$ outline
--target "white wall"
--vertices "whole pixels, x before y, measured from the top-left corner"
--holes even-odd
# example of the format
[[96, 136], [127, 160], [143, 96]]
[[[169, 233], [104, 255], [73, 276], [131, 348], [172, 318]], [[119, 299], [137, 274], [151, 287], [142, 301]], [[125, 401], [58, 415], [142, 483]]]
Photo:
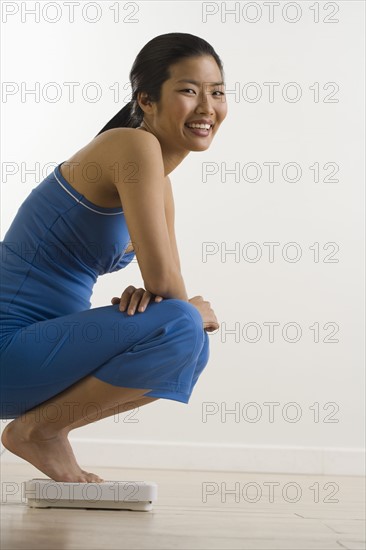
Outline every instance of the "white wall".
[[[258, 21], [250, 23], [244, 18], [246, 2], [240, 2], [240, 11], [225, 20], [222, 3], [154, 2], [120, 3], [120, 23], [113, 23], [112, 1], [96, 3], [101, 11], [100, 22], [89, 23], [80, 16], [86, 2], [75, 8], [75, 23], [70, 23], [67, 7], [59, 1], [60, 22], [51, 23], [44, 18], [54, 18], [57, 10], [49, 8], [36, 24], [33, 16], [17, 13], [3, 23], [2, 80], [32, 89], [37, 84], [46, 92], [47, 82], [57, 82], [62, 95], [57, 102], [18, 93], [2, 99], [2, 236], [21, 203], [46, 174], [21, 178], [21, 170], [63, 161], [85, 146], [129, 98], [128, 73], [139, 49], [155, 35], [173, 31], [194, 33], [210, 41], [224, 62], [229, 112], [209, 151], [190, 154], [171, 176], [176, 204], [176, 232], [188, 297], [200, 294], [210, 301], [221, 325], [217, 334], [210, 334], [211, 358], [193, 393], [189, 406], [163, 398], [133, 413], [112, 417], [71, 432], [78, 459], [88, 464], [249, 470], [361, 474], [364, 440], [364, 371], [363, 367], [364, 303], [363, 201], [364, 195], [364, 3], [339, 1], [326, 8], [324, 2], [315, 3], [319, 8], [319, 22], [310, 2], [291, 3], [286, 16], [298, 22], [285, 21], [284, 2], [278, 3], [271, 23], [267, 3], [256, 1]], [[106, 305], [128, 285], [144, 286], [135, 260], [126, 270], [100, 278], [94, 290], [92, 307]], [[97, 82], [103, 94], [99, 101], [87, 102], [80, 91], [88, 82]], [[248, 163], [257, 164], [259, 181], [247, 181], [243, 174]], [[13, 161], [20, 170], [5, 180], [5, 164]], [[216, 163], [218, 172], [204, 180], [205, 163]], [[238, 180], [230, 173], [225, 180], [222, 166], [231, 169], [238, 163]], [[203, 258], [204, 243], [214, 243], [215, 254]], [[110, 87], [119, 82], [122, 96], [115, 102]], [[78, 82], [72, 103], [65, 82]], [[282, 332], [287, 323], [295, 323], [300, 337], [294, 343], [295, 327], [288, 326], [287, 338]], [[297, 166], [299, 181], [293, 181], [297, 170], [288, 166], [287, 181], [282, 176], [289, 162]], [[135, 23], [122, 22], [133, 9], [136, 4]], [[267, 163], [279, 163], [270, 182]], [[269, 242], [276, 243], [274, 261], [269, 261]], [[247, 243], [255, 243], [262, 257], [251, 263], [256, 250]], [[285, 247], [294, 242], [302, 257], [292, 263], [296, 247]], [[218, 11], [203, 22], [203, 9]], [[272, 343], [267, 325], [277, 322]], [[4, 452], [2, 461], [18, 461], [12, 454]], [[247, 19], [256, 18], [254, 6], [247, 11]], [[96, 12], [91, 6], [85, 15], [94, 19]], [[276, 403], [272, 422], [268, 403]], [[270, 83], [275, 83], [273, 100], [269, 98]], [[225, 254], [225, 249], [237, 249], [239, 255]], [[250, 167], [247, 178], [255, 178], [255, 169]], [[204, 410], [209, 406], [211, 413], [204, 422]], [[35, 2], [22, 2], [23, 6], [34, 7]], [[224, 413], [236, 408], [237, 416]], [[318, 246], [319, 260], [313, 259]], [[298, 413], [298, 422], [289, 421]], [[298, 101], [290, 101], [299, 92]]]

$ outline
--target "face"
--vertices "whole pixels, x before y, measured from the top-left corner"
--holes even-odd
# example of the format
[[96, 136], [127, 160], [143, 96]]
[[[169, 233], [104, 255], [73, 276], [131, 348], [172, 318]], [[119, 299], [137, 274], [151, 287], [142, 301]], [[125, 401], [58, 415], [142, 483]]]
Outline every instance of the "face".
[[[224, 84], [214, 84], [222, 82], [222, 77], [219, 67], [212, 56], [199, 56], [182, 60], [170, 67], [170, 78], [162, 84], [160, 102], [152, 103], [149, 112], [145, 110], [144, 119], [151, 130], [161, 141], [189, 151], [204, 151], [209, 147], [215, 134], [227, 113], [227, 107]], [[207, 120], [210, 125], [210, 129], [189, 129], [186, 124], [201, 120]]]

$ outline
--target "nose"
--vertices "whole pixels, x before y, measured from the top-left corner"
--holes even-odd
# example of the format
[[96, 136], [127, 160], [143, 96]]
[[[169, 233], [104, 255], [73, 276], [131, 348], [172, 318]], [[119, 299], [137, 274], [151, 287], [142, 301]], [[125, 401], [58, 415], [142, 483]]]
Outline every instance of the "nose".
[[211, 115], [215, 114], [214, 113], [213, 103], [213, 99], [210, 93], [206, 92], [203, 90], [199, 96], [199, 102], [197, 106], [197, 112], [204, 114], [205, 113]]

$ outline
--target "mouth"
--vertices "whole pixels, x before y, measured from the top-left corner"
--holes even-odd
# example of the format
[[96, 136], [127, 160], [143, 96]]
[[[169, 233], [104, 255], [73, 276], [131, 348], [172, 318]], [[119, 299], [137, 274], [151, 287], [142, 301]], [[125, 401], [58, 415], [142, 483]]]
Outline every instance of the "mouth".
[[[187, 123], [183, 125], [189, 130], [189, 131], [195, 135], [202, 137], [206, 137], [211, 133], [213, 126], [212, 124], [207, 128], [208, 125], [206, 125], [205, 124], [206, 128], [195, 126], [197, 127], [192, 127], [187, 124]], [[200, 125], [200, 126], [204, 126], [205, 125]]]

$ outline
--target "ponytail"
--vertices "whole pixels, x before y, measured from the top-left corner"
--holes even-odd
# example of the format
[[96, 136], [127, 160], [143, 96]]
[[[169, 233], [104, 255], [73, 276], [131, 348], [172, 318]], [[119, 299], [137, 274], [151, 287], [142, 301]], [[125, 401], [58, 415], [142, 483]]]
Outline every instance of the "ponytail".
[[137, 128], [141, 124], [143, 117], [143, 112], [136, 102], [135, 100], [131, 100], [115, 115], [112, 118], [98, 133], [96, 137], [100, 134], [105, 131], [113, 128], [124, 127], [128, 127]]

